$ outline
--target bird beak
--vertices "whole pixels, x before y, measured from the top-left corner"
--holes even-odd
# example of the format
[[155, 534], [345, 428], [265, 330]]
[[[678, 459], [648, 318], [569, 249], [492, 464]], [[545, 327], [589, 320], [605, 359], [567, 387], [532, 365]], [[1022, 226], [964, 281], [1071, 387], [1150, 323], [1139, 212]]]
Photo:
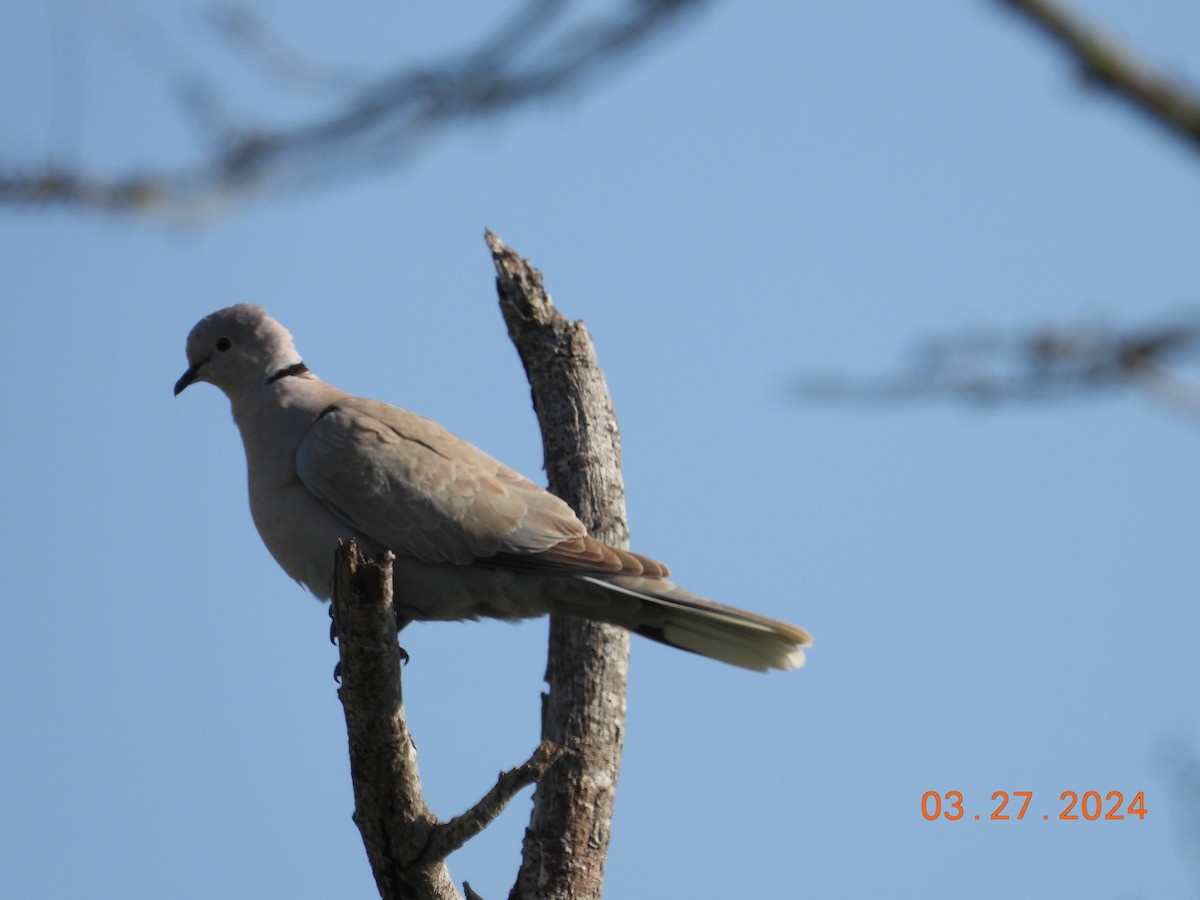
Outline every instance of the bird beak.
[[200, 368], [204, 361], [201, 361], [189, 367], [176, 383], [174, 387], [174, 395], [177, 396], [190, 385], [197, 380]]

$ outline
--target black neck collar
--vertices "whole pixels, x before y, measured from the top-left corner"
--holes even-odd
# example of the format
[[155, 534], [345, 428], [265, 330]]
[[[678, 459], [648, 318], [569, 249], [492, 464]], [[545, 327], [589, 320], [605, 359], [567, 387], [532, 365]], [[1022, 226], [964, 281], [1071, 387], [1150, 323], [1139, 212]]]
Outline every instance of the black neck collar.
[[265, 382], [267, 384], [272, 384], [286, 377], [300, 375], [309, 371], [308, 367], [301, 361], [286, 367], [277, 371], [268, 377]]

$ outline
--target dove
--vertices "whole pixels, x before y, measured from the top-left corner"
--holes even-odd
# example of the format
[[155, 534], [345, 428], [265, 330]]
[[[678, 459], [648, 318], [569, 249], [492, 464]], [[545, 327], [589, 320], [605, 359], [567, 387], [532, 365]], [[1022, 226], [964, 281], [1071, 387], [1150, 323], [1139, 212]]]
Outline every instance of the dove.
[[175, 396], [197, 381], [214, 385], [227, 396], [244, 445], [251, 515], [265, 546], [282, 569], [319, 599], [330, 598], [338, 542], [353, 538], [369, 554], [392, 551], [395, 601], [401, 626], [412, 620], [524, 619], [549, 614], [576, 616], [616, 625], [655, 641], [751, 670], [792, 669], [802, 666], [812, 637], [800, 627], [704, 599], [672, 583], [666, 565], [594, 539], [564, 501], [426, 417], [382, 402], [353, 396], [322, 381], [304, 363], [288, 330], [257, 305], [239, 304], [212, 313], [195, 324], [186, 341], [187, 370], [174, 386]]

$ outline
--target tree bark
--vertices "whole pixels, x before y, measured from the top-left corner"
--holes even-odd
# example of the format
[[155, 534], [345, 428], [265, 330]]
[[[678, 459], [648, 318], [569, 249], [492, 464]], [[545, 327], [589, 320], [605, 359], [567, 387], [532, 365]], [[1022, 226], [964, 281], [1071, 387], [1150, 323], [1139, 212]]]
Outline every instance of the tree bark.
[[[542, 739], [566, 749], [568, 755], [537, 784], [531, 820], [524, 839], [522, 864], [509, 900], [598, 900], [601, 894], [623, 743], [629, 637], [623, 629], [573, 618], [552, 617], [546, 679], [549, 689], [542, 702]], [[500, 308], [526, 371], [542, 433], [549, 489], [571, 505], [592, 536], [615, 546], [628, 546], [618, 427], [607, 387], [586, 328], [581, 322], [571, 323], [555, 309], [538, 272], [489, 231], [484, 234], [496, 265]]]
[[458, 895], [443, 859], [424, 862], [421, 857], [438, 822], [425, 803], [418, 775], [415, 745], [406, 727], [400, 680], [401, 649], [397, 641], [390, 553], [379, 564], [368, 562], [353, 541], [338, 549], [331, 609], [339, 646], [341, 686], [338, 691], [346, 717], [355, 805], [354, 820], [360, 830], [380, 895], [385, 900], [457, 900]]
[[[390, 552], [378, 560], [367, 560], [352, 540], [337, 549], [331, 614], [339, 648], [340, 697], [346, 717], [355, 803], [354, 820], [360, 831], [382, 900], [455, 900], [459, 899], [444, 859], [491, 823], [520, 790], [536, 782], [564, 756], [564, 749], [544, 740], [527, 762], [501, 774], [496, 783], [474, 807], [442, 824], [424, 802], [417, 766], [415, 744], [407, 730], [402, 701], [400, 666], [403, 653], [397, 642]], [[467, 896], [476, 896], [464, 882]]]

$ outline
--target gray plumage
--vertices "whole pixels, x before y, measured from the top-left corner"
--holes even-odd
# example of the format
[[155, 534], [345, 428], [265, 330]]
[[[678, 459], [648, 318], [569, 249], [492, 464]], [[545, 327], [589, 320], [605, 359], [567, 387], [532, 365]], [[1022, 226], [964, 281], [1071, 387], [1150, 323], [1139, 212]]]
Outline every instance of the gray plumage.
[[340, 539], [353, 537], [372, 554], [386, 548], [395, 554], [394, 577], [399, 615], [415, 620], [517, 619], [557, 612], [612, 623], [655, 640], [756, 671], [800, 667], [812, 638], [803, 629], [759, 615], [708, 601], [672, 584], [664, 564], [593, 540], [566, 503], [429, 419], [381, 402], [351, 396], [321, 381], [303, 363], [287, 330], [260, 307], [242, 304], [213, 313], [195, 325], [187, 340], [188, 369], [175, 386], [176, 395], [197, 380], [212, 383], [227, 395], [246, 450], [251, 513], [264, 543], [284, 571], [323, 600], [331, 594], [334, 551]]

